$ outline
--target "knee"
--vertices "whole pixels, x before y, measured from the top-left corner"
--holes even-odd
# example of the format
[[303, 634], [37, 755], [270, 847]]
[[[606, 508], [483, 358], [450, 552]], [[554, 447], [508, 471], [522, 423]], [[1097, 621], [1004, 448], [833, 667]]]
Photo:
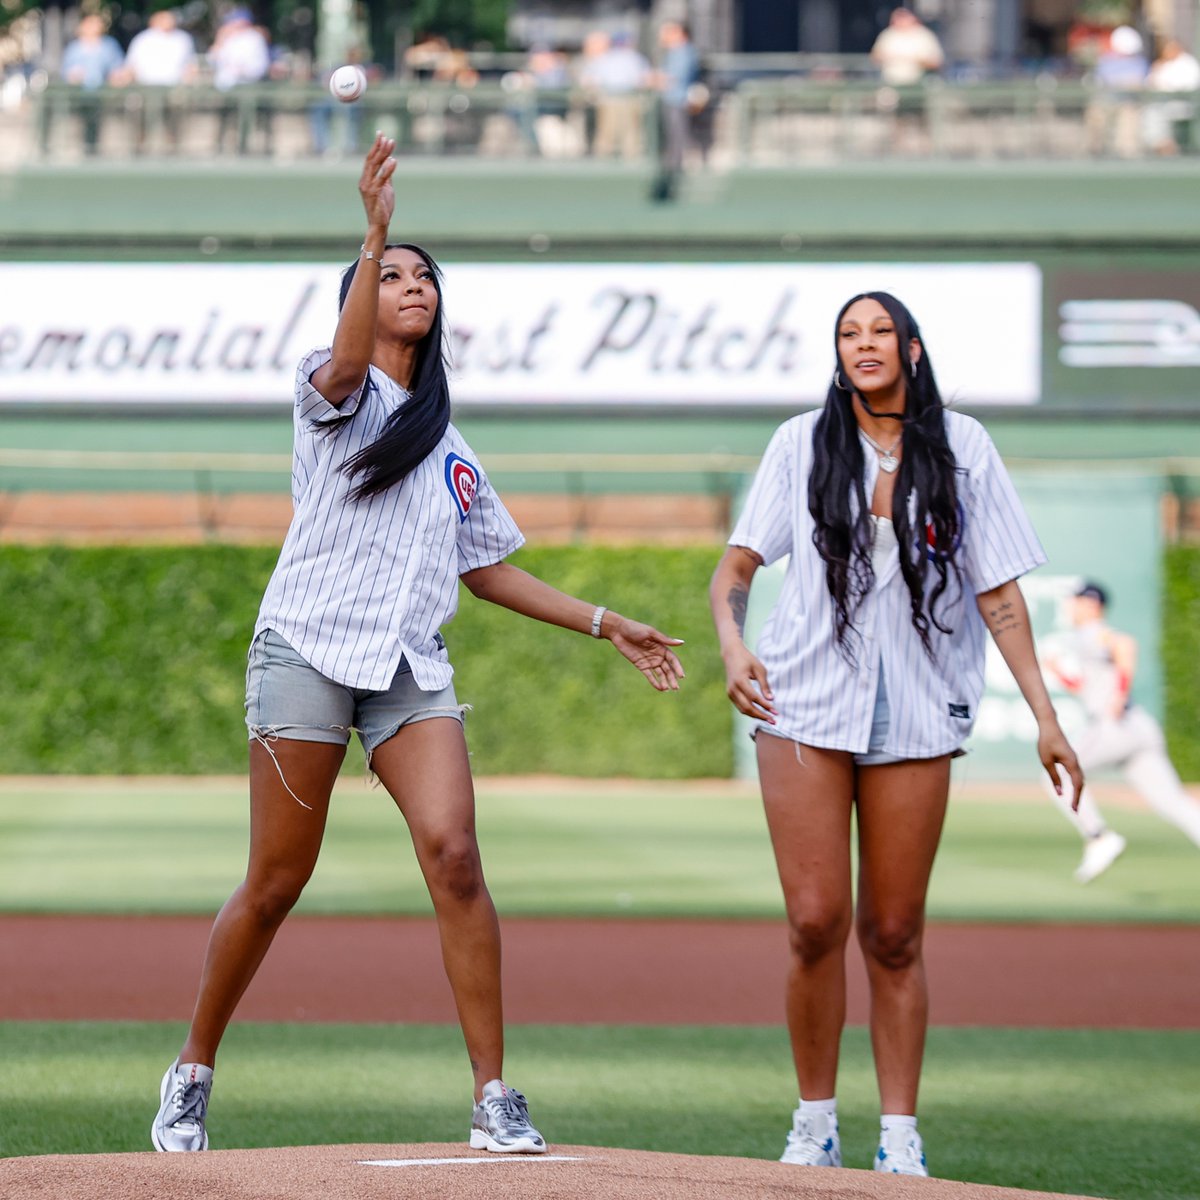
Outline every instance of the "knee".
[[262, 928], [275, 928], [282, 922], [297, 902], [307, 881], [308, 875], [299, 876], [290, 872], [278, 872], [248, 878], [244, 887], [245, 898], [252, 916]]
[[789, 915], [789, 943], [792, 954], [804, 964], [812, 964], [833, 953], [840, 953], [844, 948], [848, 932], [849, 921], [846, 915], [838, 912]]
[[465, 903], [475, 900], [484, 889], [483, 874], [477, 846], [474, 839], [441, 842], [430, 851], [426, 877], [433, 898], [443, 897], [456, 902]]
[[859, 924], [858, 935], [864, 956], [868, 961], [886, 969], [898, 971], [910, 968], [921, 959], [923, 924], [920, 920], [900, 918], [863, 920]]

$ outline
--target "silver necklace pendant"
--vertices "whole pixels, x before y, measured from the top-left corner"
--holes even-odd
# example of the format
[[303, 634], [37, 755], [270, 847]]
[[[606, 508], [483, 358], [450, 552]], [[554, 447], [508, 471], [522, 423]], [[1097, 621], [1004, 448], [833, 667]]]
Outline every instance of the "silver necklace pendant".
[[880, 469], [889, 474], [894, 473], [898, 468], [899, 464], [899, 460], [892, 452], [888, 452], [881, 455], [879, 459], [879, 465]]

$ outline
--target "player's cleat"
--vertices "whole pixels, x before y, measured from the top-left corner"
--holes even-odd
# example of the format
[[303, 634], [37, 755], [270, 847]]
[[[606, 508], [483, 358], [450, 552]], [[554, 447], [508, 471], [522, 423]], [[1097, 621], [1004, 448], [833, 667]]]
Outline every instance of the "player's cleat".
[[794, 1112], [792, 1130], [788, 1132], [786, 1147], [779, 1161], [786, 1164], [811, 1166], [838, 1167], [842, 1165], [839, 1130], [836, 1116], [818, 1113], [804, 1115], [798, 1107]]
[[1088, 883], [1107, 870], [1126, 849], [1127, 843], [1123, 836], [1110, 829], [1106, 829], [1103, 833], [1087, 840], [1081, 862], [1074, 874], [1076, 880], [1081, 883]]
[[921, 1137], [915, 1128], [897, 1127], [884, 1130], [881, 1134], [880, 1142], [872, 1168], [878, 1172], [927, 1177], [928, 1173]]
[[530, 1123], [526, 1098], [520, 1093], [508, 1087], [501, 1080], [494, 1080], [484, 1085], [482, 1100], [475, 1105], [470, 1136], [470, 1146], [474, 1149], [485, 1149], [493, 1152], [541, 1154], [546, 1152], [547, 1146], [543, 1137]]
[[163, 1078], [160, 1091], [161, 1105], [151, 1129], [151, 1139], [156, 1150], [164, 1152], [179, 1152], [202, 1151], [209, 1147], [205, 1123], [213, 1076], [212, 1068], [199, 1064], [180, 1064], [177, 1059], [167, 1070]]

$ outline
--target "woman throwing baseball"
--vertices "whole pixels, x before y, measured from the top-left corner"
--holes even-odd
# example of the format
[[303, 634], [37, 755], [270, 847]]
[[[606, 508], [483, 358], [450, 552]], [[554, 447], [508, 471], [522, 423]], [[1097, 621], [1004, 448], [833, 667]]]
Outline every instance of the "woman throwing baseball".
[[215, 920], [187, 1040], [164, 1077], [151, 1140], [162, 1152], [206, 1149], [205, 1119], [218, 1046], [234, 1010], [316, 864], [331, 795], [352, 729], [357, 730], [373, 769], [407, 822], [436, 913], [443, 955], [476, 1083], [470, 1145], [498, 1152], [544, 1153], [547, 1144], [531, 1123], [524, 1096], [502, 1083], [503, 1036], [499, 928], [484, 879], [475, 834], [474, 800], [460, 707], [440, 629], [455, 613], [460, 577], [473, 595], [542, 621], [608, 640], [659, 690], [676, 690], [684, 673], [672, 648], [680, 642], [621, 615], [564, 594], [504, 561], [524, 540], [449, 416], [439, 275], [431, 258], [415, 246], [387, 242], [394, 205], [392, 141], [378, 136], [367, 155], [359, 185], [368, 225], [360, 256], [342, 277], [340, 317], [331, 347], [313, 350], [299, 365], [295, 384], [294, 516], [260, 610], [249, 655], [246, 709], [250, 740], [251, 835], [248, 874]]
[[[976, 420], [944, 409], [918, 327], [906, 308], [886, 292], [856, 296], [839, 312], [835, 327], [836, 369], [823, 409], [787, 420], [771, 440], [710, 589], [732, 703], [754, 721], [758, 766], [767, 820], [785, 899], [791, 951], [785, 1006], [801, 1097], [781, 1161], [802, 1165], [841, 1166], [835, 1082], [845, 1010], [845, 947], [853, 920], [866, 963], [871, 997], [871, 1034], [883, 1114], [875, 1170], [927, 1175], [915, 1112], [928, 1014], [922, 943], [927, 887], [947, 805], [951, 763], [971, 729], [983, 687], [985, 630], [990, 632], [1038, 722], [1038, 755], [1056, 787], [1061, 762], [1078, 796], [1083, 779], [1043, 686], [1018, 577], [1046, 560], [991, 440]], [[790, 554], [783, 590], [753, 654], [744, 643], [747, 599], [756, 570]], [[856, 905], [851, 891], [851, 811], [856, 812], [859, 861]]]

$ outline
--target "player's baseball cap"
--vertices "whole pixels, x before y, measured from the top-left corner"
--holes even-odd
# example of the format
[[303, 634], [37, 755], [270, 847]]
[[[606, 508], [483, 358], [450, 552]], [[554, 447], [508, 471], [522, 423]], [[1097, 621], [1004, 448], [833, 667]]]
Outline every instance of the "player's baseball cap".
[[1084, 597], [1095, 600], [1103, 607], [1107, 607], [1108, 597], [1106, 590], [1100, 585], [1091, 581], [1085, 581], [1074, 593], [1076, 597]]

